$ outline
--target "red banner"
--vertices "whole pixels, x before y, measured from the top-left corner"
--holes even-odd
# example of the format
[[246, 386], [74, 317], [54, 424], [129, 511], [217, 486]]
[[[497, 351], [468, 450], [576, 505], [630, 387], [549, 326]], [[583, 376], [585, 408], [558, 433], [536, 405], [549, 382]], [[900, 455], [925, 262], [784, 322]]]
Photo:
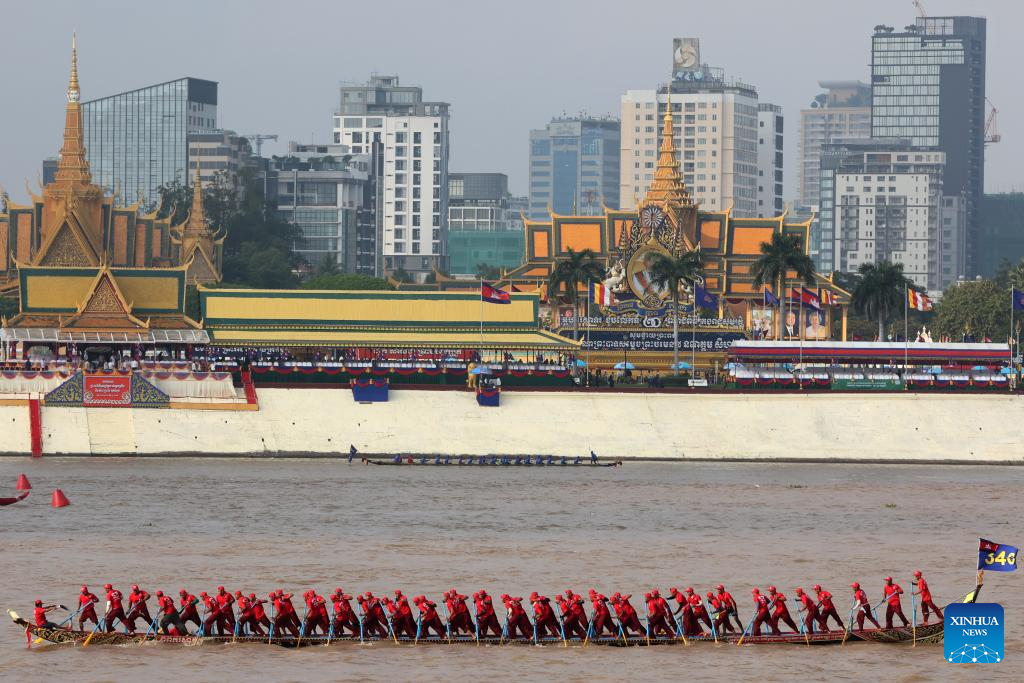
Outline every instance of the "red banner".
[[105, 376], [85, 375], [84, 380], [84, 392], [82, 405], [88, 407], [131, 407], [131, 375]]

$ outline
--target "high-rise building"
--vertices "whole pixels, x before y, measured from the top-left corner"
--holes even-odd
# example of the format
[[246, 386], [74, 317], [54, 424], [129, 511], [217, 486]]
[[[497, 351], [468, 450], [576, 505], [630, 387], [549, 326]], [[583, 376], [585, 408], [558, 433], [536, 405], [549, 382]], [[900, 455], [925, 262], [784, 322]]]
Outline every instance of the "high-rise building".
[[299, 231], [291, 250], [314, 269], [329, 260], [342, 272], [376, 274], [374, 249], [376, 230], [374, 215], [366, 205], [372, 190], [372, 160], [369, 154], [351, 154], [347, 145], [321, 145], [290, 142], [287, 155], [272, 158], [268, 175], [269, 200], [276, 202], [278, 215], [295, 226]]
[[903, 264], [904, 272], [918, 285], [937, 294], [956, 278], [959, 255], [953, 216], [943, 202], [943, 182], [946, 159], [941, 151], [916, 149], [905, 139], [859, 139], [825, 144], [821, 149], [820, 204], [819, 216], [821, 243], [817, 266], [823, 272], [835, 270], [853, 273], [863, 264], [886, 260]]
[[758, 170], [759, 108], [758, 95], [754, 86], [726, 78], [722, 68], [708, 66], [700, 61], [699, 40], [692, 38], [677, 38], [674, 43], [673, 82], [656, 90], [630, 90], [621, 98], [622, 144], [620, 180], [620, 197], [623, 210], [633, 208], [647, 193], [657, 164], [660, 136], [659, 124], [671, 91], [674, 136], [682, 167], [683, 178], [694, 199], [704, 210], [721, 211], [731, 208], [734, 216], [758, 217]]
[[189, 181], [188, 136], [217, 130], [217, 82], [187, 77], [82, 103], [83, 126], [88, 160], [96, 183], [108, 190], [119, 194], [122, 201], [129, 204], [142, 198], [148, 205], [159, 201], [159, 187], [176, 180], [184, 184]]
[[758, 104], [757, 190], [757, 217], [772, 217], [781, 215], [784, 210], [783, 197], [783, 161], [784, 118], [780, 106], [767, 103]]
[[818, 185], [820, 174], [820, 153], [822, 145], [840, 139], [871, 138], [871, 87], [859, 81], [819, 81], [818, 85], [825, 90], [815, 97], [809, 108], [801, 110], [798, 156], [800, 161], [798, 194], [800, 205], [815, 206], [819, 205]]
[[524, 225], [517, 212], [513, 214], [507, 176], [501, 173], [452, 173], [449, 177], [449, 217], [448, 240], [449, 270], [452, 275], [476, 274], [481, 264], [501, 269], [510, 269], [521, 265], [524, 255]]
[[1024, 193], [1020, 192], [988, 194], [983, 196], [980, 214], [982, 237], [981, 241], [982, 249], [977, 255], [978, 273], [986, 277], [993, 277], [1005, 261], [1016, 265], [1024, 256]]
[[378, 245], [386, 273], [402, 269], [421, 281], [435, 268], [444, 268], [448, 207], [449, 103], [424, 101], [422, 87], [400, 85], [398, 76], [374, 76], [364, 85], [343, 85], [340, 90], [340, 107], [334, 118], [334, 142], [348, 146], [353, 154], [368, 153], [375, 142], [382, 148], [378, 211], [381, 227]]
[[549, 210], [563, 214], [576, 213], [593, 215], [602, 211], [602, 206], [617, 207], [620, 199], [618, 188], [620, 140], [620, 122], [615, 118], [581, 117], [554, 118], [545, 128], [530, 131], [529, 177], [530, 217], [538, 218], [547, 216]]
[[984, 179], [985, 76], [986, 64], [986, 18], [951, 16], [947, 17], [921, 17], [901, 32], [886, 26], [878, 26], [872, 38], [872, 137], [906, 137], [914, 147], [938, 150], [945, 154], [944, 194], [963, 198], [965, 215], [966, 273], [969, 277], [978, 272], [975, 255], [980, 249], [979, 213]]
[[201, 181], [205, 184], [213, 183], [219, 174], [235, 187], [239, 187], [238, 176], [240, 170], [249, 167], [254, 167], [258, 164], [253, 158], [251, 146], [248, 139], [230, 130], [217, 130], [212, 132], [195, 133], [188, 136], [188, 145], [190, 177], [194, 177], [196, 168], [198, 168]]

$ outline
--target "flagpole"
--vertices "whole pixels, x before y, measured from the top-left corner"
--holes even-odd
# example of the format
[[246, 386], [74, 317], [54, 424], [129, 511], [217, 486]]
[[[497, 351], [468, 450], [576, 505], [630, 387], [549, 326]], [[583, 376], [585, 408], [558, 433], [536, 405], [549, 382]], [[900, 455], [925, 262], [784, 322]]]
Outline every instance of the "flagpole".
[[801, 286], [799, 312], [799, 318], [797, 321], [797, 330], [799, 338], [799, 356], [798, 365], [802, 365], [802, 359], [805, 324], [804, 326], [803, 305], [803, 289]]
[[481, 360], [483, 355], [484, 333], [484, 328], [483, 283], [482, 276], [480, 282], [480, 328]]
[[903, 373], [904, 373], [904, 378], [907, 372], [908, 358], [908, 352], [909, 336], [908, 332], [909, 302], [909, 289], [907, 284], [905, 284], [905, 294], [904, 298], [905, 310], [905, 333], [904, 337], [905, 353]]

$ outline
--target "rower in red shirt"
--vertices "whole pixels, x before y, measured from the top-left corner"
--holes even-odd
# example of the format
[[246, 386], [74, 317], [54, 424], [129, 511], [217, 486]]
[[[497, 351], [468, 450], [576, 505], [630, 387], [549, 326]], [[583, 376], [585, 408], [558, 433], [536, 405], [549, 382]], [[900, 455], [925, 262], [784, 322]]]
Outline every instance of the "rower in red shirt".
[[224, 635], [224, 621], [221, 612], [220, 604], [214, 596], [209, 596], [205, 591], [201, 591], [199, 598], [203, 601], [205, 609], [203, 616], [203, 623], [201, 630], [204, 635], [214, 635], [215, 627], [220, 635]]
[[236, 590], [234, 597], [238, 608], [237, 627], [240, 634], [247, 635], [250, 630], [253, 635], [260, 636], [264, 635], [259, 622], [256, 618], [253, 603], [251, 599], [245, 595], [240, 590]]
[[550, 599], [533, 591], [530, 596], [530, 601], [533, 606], [534, 612], [534, 626], [537, 638], [556, 637], [560, 637], [561, 632], [553, 609], [550, 604]]
[[893, 582], [893, 577], [886, 577], [884, 588], [884, 596], [887, 601], [886, 624], [887, 629], [892, 628], [892, 619], [894, 615], [899, 617], [902, 621], [904, 627], [909, 626], [909, 622], [902, 611], [900, 596], [903, 592], [901, 587]]
[[131, 633], [135, 633], [136, 629], [135, 624], [138, 618], [143, 618], [148, 625], [153, 621], [149, 613], [146, 601], [151, 597], [148, 592], [140, 590], [138, 585], [133, 584], [127, 598], [128, 598], [129, 608], [126, 617], [122, 620]]
[[702, 621], [709, 629], [713, 628], [710, 616], [699, 595], [695, 593], [693, 587], [687, 587], [686, 592], [693, 616], [694, 635], [699, 636], [705, 635], [701, 626]]
[[198, 602], [197, 598], [184, 589], [179, 590], [180, 604], [180, 617], [185, 627], [190, 621], [195, 623], [197, 627], [201, 627], [203, 623], [196, 608]]
[[629, 601], [631, 594], [622, 595], [618, 592], [615, 592], [610, 601], [615, 609], [619, 622], [624, 634], [628, 637], [632, 631], [641, 636], [645, 634], [645, 630], [639, 619], [638, 615], [635, 609]]
[[650, 637], [658, 637], [659, 633], [671, 638], [675, 636], [674, 629], [670, 628], [667, 621], [668, 617], [667, 612], [663, 606], [660, 594], [658, 594], [656, 588], [650, 592], [645, 594], [646, 606], [648, 614], [648, 628]]
[[507, 639], [512, 640], [517, 639], [517, 633], [521, 633], [524, 638], [529, 639], [533, 638], [533, 627], [522, 605], [522, 597], [513, 597], [506, 594], [502, 594], [501, 599], [507, 610]]
[[688, 596], [681, 592], [675, 587], [669, 588], [670, 598], [675, 599], [679, 605], [673, 614], [680, 614], [683, 633], [688, 636], [692, 636], [699, 628], [696, 623], [692, 607]]
[[407, 597], [403, 594], [401, 590], [395, 590], [394, 592], [397, 611], [397, 621], [393, 616], [393, 628], [396, 633], [404, 632], [410, 637], [415, 637], [416, 629], [416, 620], [408, 601]]
[[863, 630], [865, 618], [869, 620], [874, 624], [876, 628], [882, 628], [871, 612], [871, 606], [866, 594], [861, 588], [859, 582], [855, 582], [850, 585], [854, 592], [854, 598], [856, 605], [856, 618], [858, 630]]
[[775, 636], [781, 633], [774, 622], [770, 613], [770, 602], [767, 596], [760, 593], [759, 589], [755, 587], [752, 591], [753, 600], [755, 605], [756, 614], [753, 621], [752, 632], [753, 636], [761, 636], [761, 624], [767, 624]]
[[617, 632], [608, 605], [608, 599], [602, 594], [598, 593], [595, 589], [592, 588], [587, 592], [592, 604], [592, 637], [597, 638], [601, 637], [606, 629], [610, 636], [617, 637]]
[[80, 607], [78, 620], [79, 630], [84, 630], [86, 622], [90, 621], [94, 624], [99, 624], [98, 619], [96, 614], [94, 605], [98, 602], [98, 597], [90, 592], [87, 586], [83, 584], [79, 597], [79, 603]]
[[716, 595], [720, 602], [726, 609], [726, 623], [735, 618], [736, 628], [742, 631], [744, 627], [740, 620], [738, 613], [738, 606], [732, 595], [726, 591], [723, 584], [716, 585]]
[[815, 592], [817, 601], [817, 605], [823, 630], [829, 631], [828, 620], [831, 616], [837, 623], [840, 630], [845, 630], [845, 626], [834, 605], [832, 594], [817, 584], [812, 587]]
[[[414, 602], [420, 610], [420, 637], [429, 637], [432, 628], [439, 638], [444, 638], [446, 634], [443, 624], [436, 610], [436, 603], [429, 600], [423, 595], [414, 597]], [[514, 638], [512, 622], [510, 620], [509, 630], [510, 638]], [[518, 608], [522, 613], [522, 607]], [[522, 617], [525, 619], [525, 612]]]
[[787, 625], [795, 632], [799, 632], [799, 628], [797, 627], [788, 610], [786, 603], [786, 596], [776, 590], [775, 586], [768, 587], [770, 601], [774, 602], [774, 611], [772, 617], [773, 625], [776, 631], [779, 631], [778, 625], [781, 620]]
[[44, 606], [42, 600], [36, 600], [34, 604], [34, 620], [37, 627], [49, 629], [61, 629], [62, 627], [48, 620], [47, 614], [57, 609], [57, 605]]
[[261, 627], [269, 630], [271, 623], [267, 615], [263, 606], [267, 601], [257, 598], [256, 593], [250, 593], [248, 597], [251, 607], [254, 621]]
[[821, 618], [816, 603], [809, 595], [805, 593], [801, 587], [796, 587], [795, 592], [796, 596], [801, 605], [798, 609], [798, 613], [804, 613], [802, 620], [806, 632], [810, 634], [815, 633], [815, 622], [821, 624]]
[[158, 610], [161, 615], [159, 623], [159, 629], [162, 633], [172, 635], [188, 635], [187, 629], [181, 620], [173, 599], [169, 596], [165, 595], [159, 589], [155, 594], [157, 598]]
[[944, 618], [943, 613], [938, 606], [934, 603], [927, 583], [919, 569], [914, 572], [918, 591], [913, 592], [914, 595], [919, 595], [921, 599], [921, 607], [924, 624], [928, 625], [930, 616], [929, 609], [933, 610], [940, 621]]
[[225, 590], [224, 586], [219, 586], [217, 590], [216, 599], [220, 608], [220, 617], [223, 623], [217, 626], [222, 629], [222, 634], [233, 634], [235, 626], [235, 617], [233, 609], [234, 597]]
[[569, 605], [571, 614], [575, 617], [583, 631], [585, 635], [589, 630], [590, 623], [585, 608], [585, 604], [582, 596], [573, 592], [572, 590], [568, 589], [565, 592], [566, 599]]
[[319, 628], [322, 635], [326, 635], [329, 628], [329, 623], [326, 612], [325, 601], [313, 590], [308, 590], [303, 595], [306, 606], [305, 620], [302, 626], [302, 633], [306, 636], [314, 636]]
[[343, 592], [340, 587], [330, 596], [334, 609], [334, 632], [336, 637], [342, 636], [347, 628], [352, 636], [354, 637], [359, 635], [359, 624], [350, 603], [352, 596]]
[[378, 617], [379, 607], [376, 603], [376, 599], [372, 597], [371, 593], [357, 595], [357, 601], [363, 613], [363, 630], [366, 636], [377, 636], [381, 638], [388, 638], [389, 632], [383, 617]]
[[448, 603], [450, 615], [451, 632], [456, 635], [462, 632], [471, 635], [476, 631], [466, 603], [467, 596], [460, 594], [454, 587], [449, 593]]
[[493, 607], [492, 598], [482, 589], [473, 596], [475, 604], [477, 620], [478, 636], [482, 638], [487, 636], [488, 632], [492, 632], [494, 636], [499, 637], [502, 635], [502, 630]]
[[712, 592], [710, 590], [706, 595], [711, 611], [711, 615], [717, 633], [721, 635], [726, 632], [734, 632], [731, 621], [728, 617], [728, 611], [723, 601]]
[[125, 616], [122, 604], [123, 597], [120, 591], [113, 588], [111, 584], [108, 583], [103, 586], [107, 592], [106, 599], [106, 609], [104, 623], [105, 631], [112, 632], [115, 621], [121, 620], [122, 624], [125, 620]]

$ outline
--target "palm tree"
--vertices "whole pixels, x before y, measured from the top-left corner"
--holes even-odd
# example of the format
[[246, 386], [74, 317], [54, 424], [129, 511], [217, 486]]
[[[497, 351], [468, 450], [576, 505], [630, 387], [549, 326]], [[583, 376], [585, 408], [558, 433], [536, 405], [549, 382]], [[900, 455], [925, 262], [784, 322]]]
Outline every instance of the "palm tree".
[[816, 285], [813, 261], [804, 251], [799, 235], [774, 232], [770, 241], [761, 243], [760, 248], [761, 255], [755, 260], [751, 267], [751, 273], [754, 277], [754, 285], [757, 290], [768, 284], [774, 286], [779, 305], [779, 339], [782, 335], [782, 306], [786, 298], [785, 287], [787, 272], [794, 271], [799, 279], [810, 286]]
[[603, 275], [604, 270], [596, 260], [594, 251], [588, 248], [578, 252], [569, 247], [566, 258], [558, 261], [549, 278], [548, 287], [550, 295], [556, 295], [561, 290], [573, 306], [574, 336], [578, 341], [578, 292], [580, 285], [588, 286], [590, 283], [599, 281]]
[[[703, 256], [699, 249], [684, 251], [675, 257], [664, 254], [657, 254], [651, 267], [651, 276], [652, 282], [661, 287], [667, 287], [672, 294], [673, 308], [673, 337], [674, 343], [673, 368], [677, 377], [679, 373], [678, 315], [679, 303], [679, 293], [680, 285], [685, 284], [692, 286], [700, 279], [703, 271]], [[696, 302], [693, 310], [696, 315]]]
[[893, 263], [889, 261], [881, 261], [874, 263], [862, 263], [858, 270], [860, 280], [852, 293], [852, 307], [856, 313], [878, 319], [878, 340], [884, 341], [885, 324], [889, 318], [903, 307], [907, 289], [914, 289], [913, 282], [904, 275], [902, 263]]

